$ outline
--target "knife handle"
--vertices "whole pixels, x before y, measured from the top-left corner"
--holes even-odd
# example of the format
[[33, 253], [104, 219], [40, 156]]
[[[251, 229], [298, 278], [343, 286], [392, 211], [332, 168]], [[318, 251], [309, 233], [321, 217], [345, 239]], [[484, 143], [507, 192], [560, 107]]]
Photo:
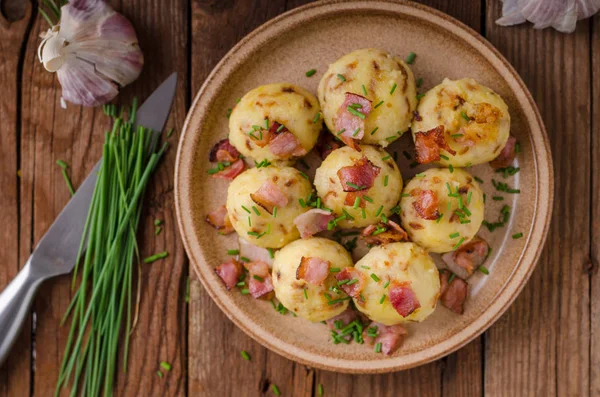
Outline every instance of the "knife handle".
[[0, 366], [4, 362], [18, 336], [23, 324], [29, 313], [29, 309], [38, 288], [41, 283], [45, 278], [34, 274], [29, 260], [22, 269], [9, 285], [4, 289], [0, 295]]

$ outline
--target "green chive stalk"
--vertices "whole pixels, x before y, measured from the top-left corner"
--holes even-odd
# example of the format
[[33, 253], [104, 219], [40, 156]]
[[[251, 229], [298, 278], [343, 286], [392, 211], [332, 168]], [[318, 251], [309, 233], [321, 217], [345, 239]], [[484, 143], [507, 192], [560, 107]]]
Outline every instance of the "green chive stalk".
[[136, 298], [133, 294], [133, 280], [136, 269], [139, 278], [140, 258], [136, 236], [141, 214], [144, 193], [150, 177], [167, 147], [166, 142], [158, 151], [152, 131], [142, 127], [134, 127], [137, 105], [135, 99], [128, 119], [123, 118], [123, 112], [109, 112], [114, 124], [112, 130], [106, 133], [101, 166], [86, 221], [80, 247], [81, 261], [75, 267], [73, 277], [73, 290], [79, 277], [79, 285], [63, 319], [63, 324], [70, 316], [71, 326], [55, 392], [56, 397], [70, 385], [70, 396], [82, 395], [87, 396], [112, 395], [118, 359], [119, 344], [123, 343], [123, 354], [121, 368], [126, 371], [130, 337], [137, 313]]

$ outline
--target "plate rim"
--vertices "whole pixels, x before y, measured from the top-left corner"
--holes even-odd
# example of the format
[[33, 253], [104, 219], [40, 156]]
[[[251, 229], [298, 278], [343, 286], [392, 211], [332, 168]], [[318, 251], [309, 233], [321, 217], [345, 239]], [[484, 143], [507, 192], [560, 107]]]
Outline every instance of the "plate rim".
[[[211, 298], [228, 318], [247, 335], [268, 349], [291, 360], [313, 367], [331, 371], [358, 374], [375, 374], [409, 369], [441, 358], [461, 348], [479, 336], [505, 313], [525, 286], [538, 262], [545, 244], [551, 221], [554, 197], [554, 170], [548, 135], [538, 108], [530, 92], [514, 68], [497, 49], [477, 32], [460, 21], [431, 7], [405, 0], [325, 0], [307, 4], [288, 11], [262, 24], [239, 41], [217, 64], [206, 78], [194, 99], [187, 114], [178, 147], [175, 165], [174, 184], [175, 206], [178, 224], [184, 247], [196, 274]], [[190, 127], [204, 94], [210, 90], [212, 82], [223, 68], [238, 52], [250, 42], [286, 20], [303, 19], [311, 12], [322, 8], [315, 16], [346, 11], [357, 8], [390, 12], [405, 16], [407, 10], [428, 14], [435, 18], [429, 22], [445, 30], [453, 28], [463, 35], [459, 38], [471, 46], [478, 44], [495, 56], [490, 62], [499, 61], [519, 88], [520, 92], [515, 90], [511, 81], [506, 81], [523, 107], [524, 116], [532, 132], [529, 137], [533, 151], [532, 159], [535, 165], [536, 201], [532, 214], [533, 224], [515, 267], [485, 312], [468, 325], [442, 342], [429, 346], [423, 350], [409, 354], [418, 358], [406, 362], [406, 356], [394, 356], [377, 360], [351, 360], [327, 357], [304, 351], [288, 343], [276, 344], [269, 340], [270, 333], [263, 330], [252, 329], [244, 314], [235, 307], [226, 306], [212, 284], [205, 280], [199, 269], [199, 264], [206, 261], [202, 258], [198, 258], [189, 239], [194, 233], [193, 223], [189, 217], [182, 216], [189, 208], [183, 197], [189, 197], [185, 179], [182, 175], [183, 161], [187, 154], [184, 147], [194, 129]], [[451, 25], [445, 26], [440, 24], [441, 20]], [[482, 48], [475, 48], [480, 54]], [[537, 137], [534, 131], [540, 132]]]

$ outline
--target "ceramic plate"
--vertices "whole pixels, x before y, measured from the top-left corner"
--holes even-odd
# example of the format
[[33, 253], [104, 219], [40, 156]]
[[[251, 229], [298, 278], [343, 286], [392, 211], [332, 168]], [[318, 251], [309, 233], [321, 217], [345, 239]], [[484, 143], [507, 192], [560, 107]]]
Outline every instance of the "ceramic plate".
[[[249, 335], [266, 347], [288, 358], [317, 368], [352, 373], [377, 373], [407, 369], [439, 358], [463, 346], [483, 332], [509, 307], [527, 281], [538, 259], [547, 233], [553, 197], [553, 179], [552, 162], [546, 134], [539, 114], [530, 94], [513, 68], [487, 41], [465, 25], [433, 9], [413, 3], [382, 1], [325, 1], [295, 9], [268, 22], [247, 36], [224, 57], [205, 81], [188, 114], [179, 148], [175, 178], [176, 205], [179, 225], [190, 260], [205, 288], [225, 314]], [[419, 92], [424, 92], [447, 77], [453, 79], [471, 77], [496, 91], [508, 104], [511, 116], [511, 132], [519, 141], [522, 150], [517, 159], [520, 172], [506, 180], [512, 187], [521, 189], [521, 194], [505, 195], [505, 201], [488, 200], [496, 193], [490, 179], [504, 180], [486, 164], [470, 168], [470, 172], [484, 180], [482, 187], [487, 194], [486, 219], [491, 222], [497, 219], [504, 203], [513, 209], [508, 225], [491, 233], [483, 227], [480, 234], [494, 248], [486, 264], [490, 275], [477, 274], [469, 279], [470, 293], [464, 315], [457, 315], [439, 305], [434, 314], [421, 323], [408, 324], [409, 335], [395, 355], [383, 356], [364, 344], [334, 345], [325, 326], [278, 313], [268, 301], [257, 301], [235, 290], [228, 292], [212, 269], [227, 259], [226, 250], [238, 247], [236, 234], [221, 238], [204, 220], [208, 212], [225, 203], [227, 181], [210, 177], [206, 171], [214, 165], [208, 162], [208, 153], [213, 145], [228, 134], [227, 109], [234, 106], [237, 98], [259, 85], [275, 82], [291, 82], [316, 92], [320, 77], [336, 59], [353, 50], [368, 47], [383, 49], [402, 58], [411, 52], [418, 54], [415, 63], [411, 66], [415, 76], [425, 80]], [[410, 134], [406, 134], [387, 151], [400, 153], [411, 144]], [[401, 154], [398, 161], [405, 181], [421, 169], [409, 167]], [[305, 72], [314, 68], [318, 71], [314, 77], [306, 77]], [[525, 237], [515, 240], [510, 237], [522, 231]]]

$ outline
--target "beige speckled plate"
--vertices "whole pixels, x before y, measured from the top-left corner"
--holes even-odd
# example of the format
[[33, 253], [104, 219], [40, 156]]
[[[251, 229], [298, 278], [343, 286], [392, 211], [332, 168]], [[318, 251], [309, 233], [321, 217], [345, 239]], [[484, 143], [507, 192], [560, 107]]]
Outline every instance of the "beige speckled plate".
[[[553, 169], [547, 139], [541, 119], [530, 94], [512, 67], [489, 43], [463, 24], [437, 11], [414, 3], [383, 1], [325, 1], [295, 9], [272, 20], [248, 35], [228, 53], [209, 76], [198, 94], [188, 115], [179, 148], [175, 180], [176, 205], [179, 224], [185, 246], [195, 270], [209, 293], [226, 315], [248, 334], [268, 348], [286, 357], [311, 366], [337, 371], [359, 373], [377, 373], [410, 368], [442, 357], [466, 344], [484, 331], [509, 307], [528, 279], [540, 254], [547, 232], [553, 198]], [[424, 78], [423, 92], [446, 78], [472, 77], [497, 91], [508, 103], [512, 120], [512, 134], [520, 140], [522, 151], [517, 160], [522, 171], [506, 180], [510, 185], [522, 189], [522, 194], [507, 195], [503, 202], [488, 200], [486, 220], [496, 220], [503, 204], [510, 204], [513, 209], [509, 225], [492, 233], [482, 229], [481, 235], [491, 243], [494, 251], [486, 263], [490, 275], [477, 274], [469, 280], [471, 293], [464, 315], [458, 316], [440, 306], [425, 322], [408, 326], [410, 334], [399, 351], [387, 358], [365, 345], [334, 345], [329, 340], [329, 333], [321, 323], [314, 324], [276, 312], [269, 302], [257, 301], [236, 291], [227, 292], [212, 269], [227, 258], [226, 249], [237, 248], [236, 236], [220, 237], [204, 220], [206, 213], [225, 202], [227, 182], [207, 176], [209, 149], [228, 133], [226, 113], [245, 92], [261, 84], [285, 81], [301, 85], [315, 92], [320, 78], [329, 64], [344, 54], [366, 46], [380, 48], [403, 57], [413, 50], [418, 56], [412, 67], [416, 77]], [[484, 164], [469, 170], [486, 181], [482, 186], [489, 197], [494, 195], [491, 178], [502, 179]], [[390, 152], [411, 144], [407, 133]], [[401, 170], [406, 179], [416, 172], [400, 161]], [[319, 73], [310, 78], [305, 77], [305, 71], [315, 67]], [[513, 240], [511, 235], [522, 231], [525, 238]]]

